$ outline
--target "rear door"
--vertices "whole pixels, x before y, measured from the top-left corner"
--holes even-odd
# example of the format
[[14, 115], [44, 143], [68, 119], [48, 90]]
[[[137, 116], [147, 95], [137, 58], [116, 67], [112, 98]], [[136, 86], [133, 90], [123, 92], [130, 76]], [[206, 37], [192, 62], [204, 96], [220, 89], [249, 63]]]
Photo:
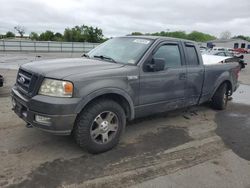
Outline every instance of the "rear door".
[[187, 71], [187, 79], [185, 92], [186, 106], [195, 105], [198, 103], [202, 90], [204, 78], [204, 67], [202, 63], [202, 58], [196, 47], [194, 43], [189, 42], [185, 42], [184, 45], [186, 59]]

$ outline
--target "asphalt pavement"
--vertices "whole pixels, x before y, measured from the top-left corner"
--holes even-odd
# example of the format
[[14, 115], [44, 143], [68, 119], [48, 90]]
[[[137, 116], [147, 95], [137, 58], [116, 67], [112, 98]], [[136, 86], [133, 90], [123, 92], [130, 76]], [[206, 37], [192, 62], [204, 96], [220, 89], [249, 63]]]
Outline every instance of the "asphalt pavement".
[[[5, 77], [4, 87], [0, 89], [0, 167], [0, 187], [109, 187], [193, 187], [246, 187], [250, 187], [250, 110], [250, 66], [240, 72], [240, 87], [234, 95], [225, 111], [213, 111], [208, 104], [161, 114], [139, 119], [128, 123], [126, 130], [119, 145], [111, 151], [97, 155], [92, 155], [78, 147], [70, 136], [57, 136], [46, 133], [34, 128], [29, 129], [25, 127], [25, 123], [11, 111], [10, 87], [14, 84], [18, 66], [23, 63], [40, 59], [66, 57], [66, 54], [42, 54], [12, 54], [0, 54], [0, 74]], [[250, 60], [250, 55], [246, 55], [246, 61]]]

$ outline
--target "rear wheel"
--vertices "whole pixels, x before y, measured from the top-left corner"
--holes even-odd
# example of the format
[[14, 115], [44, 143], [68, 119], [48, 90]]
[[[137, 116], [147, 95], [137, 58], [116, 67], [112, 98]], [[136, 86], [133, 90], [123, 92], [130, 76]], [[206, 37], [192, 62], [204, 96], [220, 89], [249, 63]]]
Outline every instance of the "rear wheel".
[[86, 149], [91, 153], [99, 153], [104, 152], [111, 149], [118, 144], [121, 135], [125, 127], [126, 119], [125, 113], [122, 107], [117, 103], [111, 100], [107, 99], [102, 99], [94, 102], [87, 107], [78, 117], [75, 125], [74, 132], [74, 136], [78, 144], [82, 147]]
[[212, 98], [211, 104], [214, 109], [221, 110], [225, 109], [227, 105], [228, 101], [228, 91], [227, 84], [225, 83], [221, 85], [220, 86], [217, 90]]

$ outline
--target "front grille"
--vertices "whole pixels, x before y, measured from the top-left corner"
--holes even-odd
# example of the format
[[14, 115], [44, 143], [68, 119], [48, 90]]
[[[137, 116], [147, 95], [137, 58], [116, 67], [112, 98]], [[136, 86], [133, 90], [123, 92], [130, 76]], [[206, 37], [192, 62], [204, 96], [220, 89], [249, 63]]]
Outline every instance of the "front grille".
[[18, 87], [18, 90], [24, 94], [28, 96], [32, 96], [33, 93], [35, 89], [34, 85], [35, 86], [38, 79], [38, 76], [32, 73], [22, 69], [19, 69], [17, 77], [17, 79], [16, 83]]

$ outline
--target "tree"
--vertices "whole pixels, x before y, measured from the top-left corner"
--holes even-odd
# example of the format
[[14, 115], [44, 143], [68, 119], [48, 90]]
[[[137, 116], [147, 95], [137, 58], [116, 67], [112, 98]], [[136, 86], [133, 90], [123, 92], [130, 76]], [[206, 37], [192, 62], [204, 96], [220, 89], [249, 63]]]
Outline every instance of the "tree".
[[[168, 31], [164, 31], [153, 33], [147, 33], [147, 35], [159, 36], [170, 37], [176, 38], [187, 39], [199, 42], [203, 42], [216, 39], [217, 38], [213, 36], [208, 34], [196, 31], [194, 31], [188, 34], [184, 31], [177, 31], [169, 32], [169, 29]], [[133, 32], [132, 35], [138, 33], [140, 32]]]
[[45, 32], [40, 34], [39, 39], [39, 40], [44, 41], [53, 41], [54, 39], [54, 32], [48, 30]]
[[166, 31], [163, 31], [159, 32], [153, 33], [150, 35], [157, 36], [171, 37], [178, 38], [187, 39], [187, 34], [183, 31], [176, 31], [172, 32]]
[[63, 41], [63, 35], [60, 33], [58, 32], [54, 34], [54, 40], [57, 41]]
[[9, 31], [5, 34], [6, 39], [7, 38], [14, 38], [15, 36], [15, 34], [13, 32]]
[[85, 37], [85, 41], [90, 42], [96, 43], [104, 41], [103, 40], [103, 35], [102, 30], [96, 27], [96, 28], [91, 27], [93, 26], [88, 27], [90, 26], [84, 26], [83, 24], [82, 29], [83, 32], [82, 32], [84, 39]]
[[142, 35], [144, 35], [140, 32], [132, 32], [131, 35], [136, 35], [134, 36]]
[[35, 32], [31, 32], [29, 36], [30, 39], [33, 40], [39, 40], [39, 35]]
[[76, 27], [69, 29], [71, 28], [66, 28], [64, 32], [64, 40], [70, 42], [93, 42], [97, 43], [105, 41], [104, 40], [102, 30], [96, 27], [97, 28], [95, 28], [91, 26], [81, 25], [83, 26], [74, 26]]
[[174, 31], [172, 32], [165, 32], [165, 35], [168, 37], [172, 37], [176, 38], [187, 39], [188, 37], [185, 31]]
[[224, 40], [232, 38], [231, 37], [231, 32], [229, 31], [225, 31], [220, 34], [220, 39], [224, 39]]
[[249, 36], [239, 35], [238, 36], [234, 36], [233, 39], [237, 39], [248, 40], [246, 41], [250, 42], [250, 37]]
[[25, 30], [23, 26], [15, 26], [14, 29], [18, 32], [21, 37], [22, 39], [24, 34], [25, 34]]
[[72, 33], [71, 29], [67, 28], [66, 28], [64, 32], [64, 36], [63, 36], [65, 41], [70, 42], [68, 41], [72, 41]]
[[194, 31], [189, 34], [188, 35], [188, 39], [191, 40], [199, 42], [204, 42], [216, 39], [216, 37], [212, 36], [211, 35], [196, 31]]
[[81, 36], [81, 31], [79, 27], [77, 26], [73, 27], [75, 28], [69, 29], [71, 28], [66, 28], [64, 32], [64, 40], [68, 42], [83, 42], [84, 40]]

